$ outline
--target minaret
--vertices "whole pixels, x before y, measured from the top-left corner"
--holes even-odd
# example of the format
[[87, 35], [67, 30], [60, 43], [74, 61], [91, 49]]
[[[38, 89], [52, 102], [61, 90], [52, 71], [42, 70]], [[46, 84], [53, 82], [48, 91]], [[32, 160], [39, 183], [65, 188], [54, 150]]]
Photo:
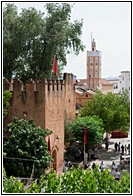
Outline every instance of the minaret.
[[87, 79], [88, 87], [94, 90], [95, 90], [100, 86], [101, 70], [101, 51], [96, 50], [96, 43], [94, 39], [92, 41], [92, 33], [91, 36], [91, 51], [87, 51]]
[[94, 39], [93, 40], [91, 44], [92, 48], [92, 51], [96, 51], [96, 43]]

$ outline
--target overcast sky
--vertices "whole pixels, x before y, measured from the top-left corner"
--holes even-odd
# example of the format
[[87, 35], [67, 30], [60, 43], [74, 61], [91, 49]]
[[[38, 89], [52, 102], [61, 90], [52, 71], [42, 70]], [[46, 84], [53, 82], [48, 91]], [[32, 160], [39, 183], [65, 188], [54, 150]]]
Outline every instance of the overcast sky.
[[[91, 49], [91, 31], [96, 42], [96, 49], [101, 51], [102, 57], [102, 78], [109, 77], [118, 77], [121, 71], [131, 70], [131, 2], [74, 2], [74, 7], [72, 8], [71, 21], [83, 19], [83, 26], [82, 35], [81, 39], [86, 47], [85, 51], [81, 53], [77, 56], [72, 55], [72, 54], [68, 56], [68, 63], [64, 71], [72, 73], [77, 76], [78, 79], [82, 79], [86, 78], [86, 67], [87, 51]], [[43, 11], [43, 5], [46, 2], [15, 2], [11, 1], [18, 7], [18, 11], [21, 11], [21, 8], [35, 7], [37, 9]]]

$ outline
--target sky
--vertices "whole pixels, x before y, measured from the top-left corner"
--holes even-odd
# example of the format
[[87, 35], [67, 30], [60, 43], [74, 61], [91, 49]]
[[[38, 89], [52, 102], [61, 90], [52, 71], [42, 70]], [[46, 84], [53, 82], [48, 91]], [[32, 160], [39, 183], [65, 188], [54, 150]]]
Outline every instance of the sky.
[[[84, 52], [81, 52], [77, 57], [73, 54], [68, 55], [67, 60], [67, 65], [63, 71], [66, 72], [72, 73], [77, 76], [77, 79], [86, 79], [87, 75], [86, 73], [87, 63], [87, 51], [91, 51], [91, 33], [96, 42], [96, 49], [100, 51], [102, 56], [101, 62], [102, 70], [102, 78], [113, 77], [118, 77], [122, 71], [131, 71], [131, 2], [71, 2], [71, 4], [74, 4], [71, 15], [71, 21], [79, 20], [83, 19], [83, 23], [82, 34], [81, 39], [86, 48]], [[47, 2], [34, 2], [10, 1], [18, 7], [18, 11], [21, 12], [21, 8], [25, 8], [34, 7], [39, 10], [43, 11], [43, 5]], [[5, 4], [3, 2], [3, 7]]]

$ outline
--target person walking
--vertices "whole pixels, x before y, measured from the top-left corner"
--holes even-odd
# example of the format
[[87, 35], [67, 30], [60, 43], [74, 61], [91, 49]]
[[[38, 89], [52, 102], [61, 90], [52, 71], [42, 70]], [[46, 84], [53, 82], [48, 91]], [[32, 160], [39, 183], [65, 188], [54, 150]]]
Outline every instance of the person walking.
[[108, 147], [109, 145], [107, 140], [106, 139], [105, 146], [105, 147], [108, 152]]
[[113, 177], [115, 177], [115, 173], [116, 173], [114, 168], [113, 167], [111, 173]]
[[125, 154], [127, 154], [127, 147], [125, 143]]
[[95, 162], [93, 162], [92, 167], [93, 171], [94, 170], [96, 166]]
[[116, 153], [117, 152], [117, 148], [118, 146], [117, 141], [114, 146], [115, 148]]
[[68, 170], [71, 170], [69, 169], [73, 166], [72, 165], [71, 161], [68, 161]]
[[120, 173], [117, 168], [116, 170], [115, 168], [115, 175], [114, 175], [116, 180], [119, 181], [120, 179]]
[[119, 141], [118, 148], [118, 153], [120, 153], [120, 143]]
[[104, 168], [104, 166], [103, 161], [101, 161], [100, 166], [101, 167], [99, 167], [102, 172]]
[[98, 148], [96, 146], [94, 149], [95, 154], [95, 158], [98, 158]]
[[82, 153], [80, 149], [78, 151], [78, 156], [80, 161], [82, 161]]
[[122, 151], [122, 156], [124, 153], [124, 146], [122, 145], [121, 147]]
[[128, 153], [130, 156], [130, 144], [128, 144], [127, 150], [128, 148]]
[[117, 168], [118, 170], [118, 167], [113, 161], [112, 165], [112, 169], [116, 170]]
[[120, 163], [121, 169], [121, 170], [125, 169], [125, 162], [123, 158]]
[[88, 169], [91, 170], [92, 170], [92, 168], [90, 164], [88, 164]]
[[115, 164], [114, 160], [112, 163], [112, 166], [111, 167], [113, 168]]
[[88, 168], [87, 164], [84, 164], [84, 169], [86, 170]]

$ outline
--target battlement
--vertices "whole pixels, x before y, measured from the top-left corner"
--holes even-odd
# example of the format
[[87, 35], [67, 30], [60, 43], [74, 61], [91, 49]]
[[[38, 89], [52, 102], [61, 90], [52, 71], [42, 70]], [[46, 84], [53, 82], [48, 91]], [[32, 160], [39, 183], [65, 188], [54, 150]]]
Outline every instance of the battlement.
[[38, 125], [43, 129], [48, 129], [53, 131], [53, 134], [50, 135], [51, 146], [52, 152], [52, 157], [57, 166], [56, 168], [58, 173], [62, 171], [62, 167], [61, 169], [60, 164], [61, 162], [63, 166], [64, 154], [64, 131], [65, 121], [71, 121], [75, 119], [75, 103], [76, 105], [75, 93], [73, 83], [73, 75], [68, 73], [64, 73], [63, 80], [50, 80], [46, 79], [38, 80], [29, 79], [25, 84], [19, 79], [3, 79], [3, 90], [10, 90], [12, 93], [12, 97], [9, 102], [8, 110], [7, 115], [4, 120], [4, 128], [6, 129], [7, 125], [12, 122], [13, 115], [20, 119], [30, 120], [32, 117], [37, 127]]
[[63, 79], [64, 80], [53, 80], [47, 79], [37, 80], [29, 79], [25, 84], [19, 79], [4, 79], [3, 82], [3, 90], [10, 90], [11, 92], [16, 91], [27, 91], [27, 89], [30, 90], [36, 91], [34, 92], [43, 90], [42, 89], [46, 92], [51, 91], [60, 91], [64, 90], [65, 86], [68, 85], [72, 85], [73, 83], [73, 75], [68, 73], [65, 73]]

